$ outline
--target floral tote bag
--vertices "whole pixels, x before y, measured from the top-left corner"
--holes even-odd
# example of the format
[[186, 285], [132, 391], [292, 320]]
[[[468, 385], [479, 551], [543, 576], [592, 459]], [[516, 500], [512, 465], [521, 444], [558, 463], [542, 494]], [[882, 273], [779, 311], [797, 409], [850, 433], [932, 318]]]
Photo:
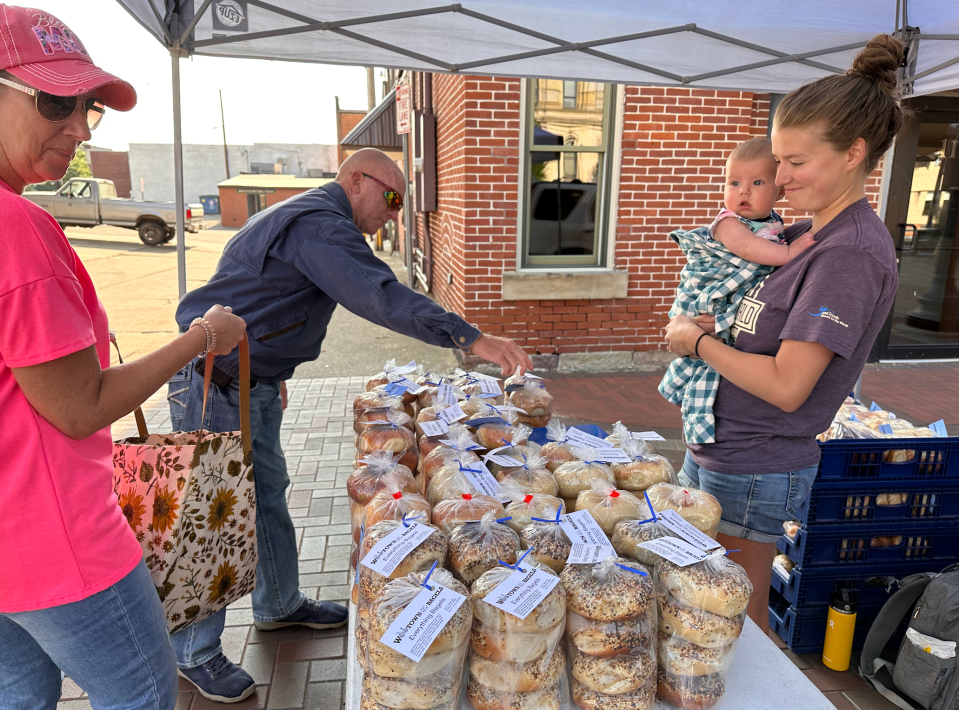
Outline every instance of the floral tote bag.
[[[148, 434], [141, 412], [136, 418], [140, 436], [114, 442], [114, 490], [123, 511], [144, 552], [144, 559], [150, 571], [172, 634], [210, 615], [253, 590], [257, 557], [255, 525], [256, 513], [249, 418], [249, 391], [250, 383], [248, 345], [245, 339], [240, 345], [240, 432], [175, 432], [167, 434]], [[212, 355], [208, 357], [204, 381], [204, 418], [212, 368]]]

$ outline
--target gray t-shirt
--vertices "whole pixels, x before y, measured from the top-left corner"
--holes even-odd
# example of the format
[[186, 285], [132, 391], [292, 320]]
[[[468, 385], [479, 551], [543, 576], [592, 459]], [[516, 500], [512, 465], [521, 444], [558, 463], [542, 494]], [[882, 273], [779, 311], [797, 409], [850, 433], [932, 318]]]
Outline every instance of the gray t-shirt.
[[[886, 227], [864, 198], [846, 208], [817, 234], [817, 243], [777, 270], [751, 290], [741, 303], [733, 330], [738, 351], [775, 356], [783, 339], [820, 343], [836, 353], [805, 403], [791, 414], [748, 393], [722, 377], [715, 402], [716, 444], [688, 445], [696, 462], [708, 470], [731, 474], [754, 474], [792, 472], [817, 464], [821, 456], [815, 437], [826, 429], [843, 400], [853, 389], [871, 348], [891, 309], [898, 283], [895, 249]], [[784, 237], [790, 242], [810, 230], [811, 223], [804, 220], [786, 229]]]

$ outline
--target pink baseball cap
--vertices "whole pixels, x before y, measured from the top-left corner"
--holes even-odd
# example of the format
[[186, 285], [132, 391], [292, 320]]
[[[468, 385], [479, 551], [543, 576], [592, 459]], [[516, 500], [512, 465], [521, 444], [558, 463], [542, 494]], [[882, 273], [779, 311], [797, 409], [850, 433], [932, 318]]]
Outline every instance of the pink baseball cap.
[[0, 4], [0, 71], [6, 71], [36, 89], [59, 96], [75, 96], [92, 93], [107, 106], [117, 111], [128, 111], [136, 105], [136, 92], [132, 85], [95, 66], [82, 42], [68, 27], [50, 13], [37, 9]]

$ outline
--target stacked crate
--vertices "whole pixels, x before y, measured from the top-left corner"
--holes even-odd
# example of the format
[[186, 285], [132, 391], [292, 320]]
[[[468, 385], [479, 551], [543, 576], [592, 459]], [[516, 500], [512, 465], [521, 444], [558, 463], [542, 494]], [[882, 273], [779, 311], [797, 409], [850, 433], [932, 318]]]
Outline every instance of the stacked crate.
[[[845, 587], [859, 599], [853, 650], [861, 649], [870, 625], [901, 578], [914, 573], [936, 571], [959, 560], [959, 438], [836, 440], [821, 443], [822, 459], [816, 481], [798, 517], [803, 524], [793, 539], [784, 535], [776, 546], [796, 565], [787, 578], [774, 567], [769, 611], [770, 625], [795, 653], [814, 653], [822, 651], [829, 603], [834, 592]], [[892, 463], [890, 451], [914, 451], [909, 461]]]

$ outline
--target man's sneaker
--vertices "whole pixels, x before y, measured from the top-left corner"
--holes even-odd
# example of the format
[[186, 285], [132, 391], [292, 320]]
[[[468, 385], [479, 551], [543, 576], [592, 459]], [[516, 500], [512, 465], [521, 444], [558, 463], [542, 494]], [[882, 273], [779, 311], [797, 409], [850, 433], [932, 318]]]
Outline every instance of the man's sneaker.
[[178, 670], [179, 675], [188, 680], [196, 686], [202, 696], [212, 701], [224, 703], [235, 703], [245, 699], [255, 692], [255, 683], [252, 677], [240, 667], [229, 660], [224, 654], [220, 653], [205, 664], [192, 668]]
[[307, 598], [295, 612], [280, 620], [269, 622], [254, 620], [255, 627], [261, 631], [270, 631], [291, 626], [304, 626], [319, 630], [337, 628], [346, 624], [348, 620], [348, 609], [341, 605], [326, 601], [321, 602]]

